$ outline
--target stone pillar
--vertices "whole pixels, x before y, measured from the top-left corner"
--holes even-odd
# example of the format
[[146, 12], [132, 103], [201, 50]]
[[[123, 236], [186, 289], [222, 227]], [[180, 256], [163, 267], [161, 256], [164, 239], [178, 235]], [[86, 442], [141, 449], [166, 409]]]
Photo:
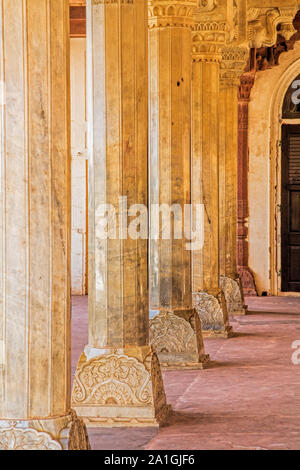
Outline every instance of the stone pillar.
[[205, 23], [196, 23], [193, 34], [192, 57], [193, 71], [192, 96], [192, 205], [202, 203], [204, 207], [204, 245], [201, 251], [193, 251], [193, 297], [194, 305], [201, 321], [204, 334], [228, 337], [231, 333], [224, 294], [220, 287], [219, 279], [220, 275], [219, 262], [219, 119], [220, 106], [219, 101], [220, 64], [222, 57], [221, 50], [225, 40], [225, 23]]
[[220, 133], [219, 135], [220, 175], [220, 286], [224, 293], [229, 315], [242, 315], [246, 314], [247, 309], [244, 303], [243, 293], [240, 279], [237, 273], [237, 264], [236, 260], [237, 248], [237, 166], [238, 144], [238, 91], [239, 79], [245, 64], [248, 55], [246, 49], [237, 47], [225, 47], [222, 52], [220, 83], [219, 111]]
[[2, 89], [0, 108], [0, 241], [1, 250], [0, 259], [0, 450], [43, 450], [88, 449], [89, 445], [84, 424], [70, 408], [71, 387], [70, 354], [70, 194], [70, 124], [69, 101], [69, 6], [67, 0], [0, 0], [0, 77]]
[[[147, 85], [147, 4], [142, 0], [127, 0], [107, 1], [87, 0], [88, 149], [89, 155], [89, 342], [80, 358], [75, 376], [72, 398], [72, 405], [90, 426], [147, 426], [157, 425], [165, 420], [169, 412], [166, 402], [159, 362], [156, 354], [149, 345], [148, 266], [147, 215], [147, 139], [148, 100]], [[139, 233], [137, 218], [140, 213], [140, 223], [146, 223], [146, 233]]]
[[[208, 356], [204, 354], [204, 348], [200, 322], [192, 304], [191, 255], [181, 222], [191, 201], [191, 33], [193, 11], [196, 4], [196, 0], [149, 0], [150, 111], [150, 139], [149, 152], [151, 218], [150, 269], [150, 303], [152, 315], [150, 326], [151, 341], [158, 353], [162, 366], [170, 368], [203, 368], [208, 362]], [[154, 205], [161, 207], [162, 218], [157, 238], [153, 235], [154, 219]], [[168, 234], [163, 232], [170, 221], [172, 231]], [[175, 226], [178, 221], [179, 234]], [[170, 216], [173, 209], [174, 219]]]
[[238, 219], [237, 242], [237, 271], [240, 277], [244, 293], [251, 296], [256, 296], [257, 292], [255, 284], [254, 276], [249, 267], [248, 260], [248, 219], [249, 215], [248, 198], [248, 155], [249, 151], [248, 146], [248, 109], [251, 90], [254, 84], [255, 78], [255, 72], [244, 73], [241, 77], [238, 98]]

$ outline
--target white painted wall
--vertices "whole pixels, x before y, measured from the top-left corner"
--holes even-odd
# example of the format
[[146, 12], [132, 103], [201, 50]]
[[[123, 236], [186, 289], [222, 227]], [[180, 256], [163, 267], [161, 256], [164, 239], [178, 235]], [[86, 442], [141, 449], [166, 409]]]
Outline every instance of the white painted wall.
[[70, 43], [71, 83], [71, 137], [72, 159], [72, 250], [71, 258], [72, 270], [72, 295], [86, 295], [86, 245], [87, 227], [86, 204], [87, 164], [86, 134], [87, 130], [86, 119], [86, 74], [85, 59], [86, 51], [85, 46], [86, 42], [84, 38], [71, 38]]
[[271, 74], [272, 70], [268, 70], [260, 73], [257, 73], [255, 83], [251, 93], [251, 101], [249, 107], [249, 170], [248, 168], [249, 199], [249, 266], [254, 272], [256, 285], [260, 294], [264, 291], [269, 292], [270, 288], [269, 271], [270, 267], [269, 262], [269, 234], [270, 230], [269, 221], [269, 185], [270, 181], [269, 164], [269, 151], [270, 131], [269, 112], [271, 97], [271, 93], [273, 78]]

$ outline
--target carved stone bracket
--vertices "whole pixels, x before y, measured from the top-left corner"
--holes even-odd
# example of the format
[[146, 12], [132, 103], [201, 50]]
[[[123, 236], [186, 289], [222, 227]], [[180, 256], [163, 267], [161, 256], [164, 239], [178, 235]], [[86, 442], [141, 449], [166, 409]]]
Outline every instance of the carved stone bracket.
[[204, 348], [201, 329], [201, 324], [195, 311], [193, 310], [190, 312], [183, 312], [182, 316], [166, 311], [161, 312], [150, 321], [150, 342], [157, 353], [162, 367], [169, 369], [201, 369], [207, 366], [209, 361], [209, 356], [204, 353]]
[[273, 46], [276, 42], [278, 31], [279, 29], [284, 39], [289, 40], [296, 31], [293, 25], [293, 21], [298, 9], [297, 5], [294, 1], [294, 5], [289, 8], [252, 8], [248, 9], [247, 17], [248, 25], [248, 38], [250, 47], [259, 48], [264, 46], [269, 47]]
[[212, 290], [208, 291], [198, 292], [193, 293], [193, 303], [201, 322], [202, 328], [203, 336], [210, 336], [223, 337], [227, 338], [233, 335], [232, 328], [229, 323], [228, 313], [224, 293], [220, 290]]
[[113, 350], [104, 354], [102, 350], [90, 350], [86, 348], [79, 361], [74, 381], [72, 397], [72, 404], [78, 415], [82, 417], [88, 426], [157, 426], [166, 420], [170, 410], [166, 404], [166, 400], [159, 363], [156, 353], [149, 347], [139, 348], [135, 347], [131, 349]]
[[90, 446], [86, 428], [82, 420], [78, 418], [74, 412], [69, 415], [53, 419], [33, 420], [0, 420], [0, 450], [89, 450]]

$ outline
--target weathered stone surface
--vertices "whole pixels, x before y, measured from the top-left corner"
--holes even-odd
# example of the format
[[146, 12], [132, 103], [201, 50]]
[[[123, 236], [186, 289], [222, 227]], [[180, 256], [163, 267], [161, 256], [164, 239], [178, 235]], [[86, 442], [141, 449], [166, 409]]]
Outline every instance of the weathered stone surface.
[[221, 290], [217, 290], [213, 291], [208, 291], [198, 292], [193, 294], [194, 307], [200, 319], [204, 336], [216, 335], [217, 336], [228, 337], [232, 335], [232, 328], [229, 324], [228, 312], [224, 295]]
[[185, 315], [180, 316], [168, 311], [162, 311], [150, 321], [150, 341], [158, 355], [162, 367], [169, 369], [175, 368], [200, 369], [206, 367], [209, 363], [209, 356], [204, 353], [204, 346], [202, 338], [201, 325], [199, 320], [195, 311], [189, 312], [185, 312]]
[[239, 278], [234, 279], [224, 276], [220, 276], [220, 286], [223, 291], [225, 298], [227, 306], [228, 314], [231, 315], [245, 315], [247, 312], [247, 308], [244, 303], [244, 300], [241, 283]]
[[171, 409], [167, 406], [159, 363], [156, 353], [149, 348], [137, 348], [121, 351], [117, 350], [109, 352], [86, 348], [86, 352], [80, 358], [75, 376], [72, 397], [73, 405], [77, 412], [84, 420], [88, 426], [156, 426], [165, 422]]

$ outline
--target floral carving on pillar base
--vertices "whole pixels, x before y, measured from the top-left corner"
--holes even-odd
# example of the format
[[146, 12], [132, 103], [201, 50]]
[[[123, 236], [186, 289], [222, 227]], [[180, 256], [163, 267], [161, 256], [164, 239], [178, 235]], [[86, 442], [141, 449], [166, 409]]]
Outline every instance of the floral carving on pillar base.
[[90, 445], [86, 428], [82, 420], [78, 418], [74, 412], [69, 415], [52, 419], [30, 420], [0, 420], [0, 450], [90, 450]]
[[227, 306], [228, 315], [247, 315], [247, 307], [244, 303], [244, 299], [241, 282], [239, 278], [233, 278], [221, 275], [220, 278], [220, 286], [224, 294]]
[[229, 323], [228, 313], [224, 293], [219, 289], [210, 289], [212, 290], [193, 293], [193, 299], [194, 307], [200, 319], [202, 327], [203, 336], [205, 337], [210, 336], [223, 337], [227, 338], [233, 336], [232, 328]]
[[174, 313], [170, 311], [162, 311], [153, 318], [150, 322], [150, 342], [157, 353], [162, 367], [168, 369], [204, 369], [209, 363], [209, 355], [205, 355], [200, 321], [194, 309]]
[[87, 347], [79, 360], [73, 386], [72, 405], [78, 414], [88, 426], [94, 427], [103, 426], [111, 427], [118, 426], [158, 426], [166, 421], [170, 412], [170, 408], [166, 403], [166, 399], [159, 362], [156, 353], [149, 347], [136, 347], [119, 350], [102, 350]]

